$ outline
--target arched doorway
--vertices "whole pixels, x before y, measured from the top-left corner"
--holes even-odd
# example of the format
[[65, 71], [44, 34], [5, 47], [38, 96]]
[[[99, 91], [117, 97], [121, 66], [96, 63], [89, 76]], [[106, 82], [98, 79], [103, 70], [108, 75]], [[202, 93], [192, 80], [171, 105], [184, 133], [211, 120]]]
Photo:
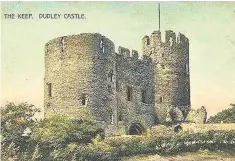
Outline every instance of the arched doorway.
[[140, 135], [144, 132], [144, 128], [141, 124], [137, 123], [133, 123], [133, 125], [132, 123], [130, 127], [129, 125], [128, 131], [129, 135]]
[[180, 125], [176, 125], [174, 128], [174, 132], [180, 132], [182, 130], [182, 126]]

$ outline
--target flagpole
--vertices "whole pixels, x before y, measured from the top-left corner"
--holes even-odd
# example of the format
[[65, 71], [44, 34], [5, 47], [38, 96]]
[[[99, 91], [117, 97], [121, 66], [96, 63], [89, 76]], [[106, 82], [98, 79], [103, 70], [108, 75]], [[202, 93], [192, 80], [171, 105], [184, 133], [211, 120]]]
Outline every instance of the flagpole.
[[160, 30], [160, 1], [158, 4], [159, 16], [159, 32]]

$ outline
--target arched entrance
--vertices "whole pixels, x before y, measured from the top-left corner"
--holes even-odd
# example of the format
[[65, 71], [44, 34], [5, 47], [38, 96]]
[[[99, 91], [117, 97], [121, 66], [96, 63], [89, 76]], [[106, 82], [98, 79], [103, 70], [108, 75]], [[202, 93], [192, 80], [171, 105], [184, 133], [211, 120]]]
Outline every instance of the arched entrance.
[[133, 125], [132, 123], [130, 127], [129, 125], [128, 131], [129, 135], [140, 135], [144, 132], [144, 128], [141, 124], [137, 123], [133, 123]]
[[177, 124], [174, 128], [174, 132], [180, 132], [182, 130], [182, 126], [178, 125]]

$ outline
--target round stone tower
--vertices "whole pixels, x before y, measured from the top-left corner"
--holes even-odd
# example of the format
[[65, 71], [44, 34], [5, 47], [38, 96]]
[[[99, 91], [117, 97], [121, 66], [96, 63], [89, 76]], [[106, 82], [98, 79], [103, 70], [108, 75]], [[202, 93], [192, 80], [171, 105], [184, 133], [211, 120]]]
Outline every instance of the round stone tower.
[[44, 90], [44, 99], [45, 117], [49, 117], [56, 113], [75, 117], [76, 118], [86, 118], [88, 113], [97, 121], [104, 122], [108, 124], [114, 121], [116, 117], [116, 100], [115, 95], [110, 95], [110, 92], [116, 85], [113, 80], [115, 80], [115, 48], [112, 41], [99, 34], [93, 33], [83, 33], [85, 34], [67, 36], [56, 38], [48, 42], [45, 47], [45, 67]]
[[183, 35], [179, 33], [176, 39], [176, 34], [172, 31], [169, 30], [165, 32], [165, 42], [162, 41], [160, 31], [154, 31], [149, 38], [149, 36], [145, 36], [142, 41], [143, 49], [143, 54], [149, 56], [153, 59], [154, 63], [155, 75], [155, 102], [156, 112], [158, 117], [158, 121], [161, 123], [174, 121], [176, 117], [174, 111], [180, 109], [185, 117], [190, 109], [190, 88], [189, 65], [189, 40]]

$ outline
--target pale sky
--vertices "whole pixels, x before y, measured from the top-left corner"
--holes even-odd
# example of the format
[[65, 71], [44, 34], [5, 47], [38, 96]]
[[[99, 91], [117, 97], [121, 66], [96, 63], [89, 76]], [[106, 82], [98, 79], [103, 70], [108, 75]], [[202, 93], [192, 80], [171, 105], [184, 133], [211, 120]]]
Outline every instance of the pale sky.
[[[21, 102], [27, 102], [42, 108], [43, 104], [44, 53], [44, 46], [47, 41], [56, 37], [87, 32], [97, 32], [103, 34], [115, 43], [116, 49], [119, 45], [130, 49], [134, 49], [142, 53], [141, 48], [141, 41], [144, 35], [150, 35], [153, 31], [158, 29], [158, 4], [155, 2], [6, 2], [2, 2], [1, 5], [1, 48], [1, 105], [5, 105], [6, 101]], [[209, 116], [229, 107], [229, 103], [235, 103], [235, 2], [161, 2], [161, 30], [171, 30], [185, 34], [190, 39], [190, 68], [191, 90], [191, 104], [194, 109], [200, 108], [202, 105], [206, 107]], [[41, 20], [37, 18], [39, 13], [58, 14], [63, 14], [67, 13], [71, 14], [84, 13], [87, 18], [84, 20], [67, 20], [63, 19], [55, 20]], [[17, 19], [11, 20], [3, 19], [3, 13], [32, 13], [34, 19], [28, 20], [21, 20]]]

